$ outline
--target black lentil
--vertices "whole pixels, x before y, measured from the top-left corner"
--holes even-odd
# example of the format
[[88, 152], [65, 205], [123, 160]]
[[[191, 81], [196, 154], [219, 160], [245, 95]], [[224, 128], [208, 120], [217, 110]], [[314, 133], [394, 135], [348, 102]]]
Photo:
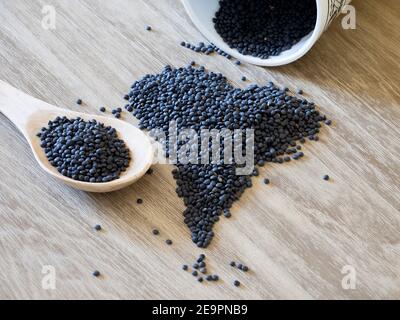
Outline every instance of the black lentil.
[[204, 274], [208, 273], [207, 272], [207, 269], [205, 268], [200, 268], [199, 271]]
[[83, 102], [82, 99], [79, 99], [75, 102], [79, 105], [82, 105]]
[[182, 268], [182, 270], [187, 271], [188, 269], [188, 265], [183, 265]]
[[198, 275], [198, 273], [195, 269], [192, 273], [193, 276], [197, 277]]
[[236, 49], [243, 54], [266, 59], [272, 56], [276, 56], [289, 49], [315, 28], [317, 14], [316, 1], [312, 0], [222, 0], [213, 20], [215, 29], [226, 43], [232, 48]]
[[229, 209], [224, 209], [223, 216], [224, 214], [224, 217], [229, 219], [230, 217], [231, 219], [231, 213]]
[[201, 277], [200, 276], [197, 280], [199, 281], [197, 282], [201, 282], [199, 283], [203, 282], [203, 278]]
[[94, 229], [97, 231], [101, 231], [102, 229], [101, 225], [98, 224], [94, 226]]
[[149, 31], [153, 30], [152, 29], [152, 27], [150, 26], [146, 26], [146, 30]]
[[[296, 149], [296, 142], [306, 137], [318, 134], [318, 123], [327, 119], [318, 112], [314, 103], [292, 96], [272, 83], [265, 86], [252, 85], [245, 89], [234, 88], [221, 73], [206, 72], [204, 67], [195, 68], [191, 66], [175, 69], [167, 65], [159, 75], [147, 75], [132, 85], [129, 94], [134, 116], [138, 117], [140, 129], [161, 129], [168, 139], [169, 122], [175, 120], [179, 129], [192, 129], [199, 133], [201, 129], [240, 129], [253, 128], [255, 133], [254, 156], [255, 164], [265, 162], [283, 163], [285, 154], [290, 155], [295, 159], [300, 159], [304, 154]], [[239, 199], [245, 190], [252, 186], [251, 176], [239, 176], [235, 173], [239, 165], [220, 162], [207, 164], [177, 164], [177, 168], [171, 171], [177, 184], [176, 193], [183, 199], [186, 209], [183, 214], [185, 222], [192, 232], [192, 241], [199, 247], [207, 247], [214, 236], [213, 227], [222, 213], [228, 212], [234, 202]], [[168, 156], [168, 148], [167, 144], [166, 151]], [[257, 169], [254, 174], [258, 174]]]
[[142, 204], [143, 203], [143, 199], [139, 198], [139, 200], [138, 198], [136, 202], [138, 203], [136, 204]]
[[147, 172], [145, 173], [148, 175], [152, 175], [154, 171], [152, 168], [149, 168]]
[[246, 81], [248, 79], [244, 76], [242, 76], [241, 80], [244, 81]]
[[325, 123], [326, 125], [330, 126], [332, 123], [332, 121], [330, 120], [326, 120]]
[[102, 274], [97, 270], [96, 270], [91, 274], [95, 277], [98, 277]]
[[330, 179], [329, 175], [324, 175], [323, 178], [325, 181], [329, 181]]
[[166, 242], [167, 245], [172, 245], [173, 243], [173, 241], [169, 239], [167, 239]]
[[209, 55], [213, 53], [216, 53], [230, 60], [232, 59], [232, 56], [217, 47], [213, 44], [205, 44], [204, 42], [200, 42], [196, 45], [194, 45], [183, 41], [179, 44], [182, 46], [195, 52], [204, 54]]
[[237, 264], [233, 261], [231, 261], [230, 264], [230, 266], [235, 267], [236, 265]]
[[270, 180], [267, 178], [264, 179], [264, 184], [269, 185], [270, 184]]
[[234, 286], [238, 287], [242, 284], [237, 280], [235, 280], [233, 284], [234, 284]]
[[49, 122], [47, 128], [43, 128], [40, 135], [41, 145], [51, 165], [57, 168], [58, 172], [64, 176], [78, 181], [96, 183], [108, 182], [119, 178], [121, 173], [125, 171], [129, 165], [131, 159], [129, 150], [123, 141], [119, 139], [115, 129], [98, 122], [96, 120], [86, 121], [80, 118], [72, 119], [65, 117], [58, 117], [54, 120]]
[[102, 107], [99, 109], [101, 113], [102, 111], [103, 113], [106, 112], [106, 108], [105, 107]]
[[159, 235], [160, 233], [158, 229], [153, 229], [152, 231], [153, 235]]

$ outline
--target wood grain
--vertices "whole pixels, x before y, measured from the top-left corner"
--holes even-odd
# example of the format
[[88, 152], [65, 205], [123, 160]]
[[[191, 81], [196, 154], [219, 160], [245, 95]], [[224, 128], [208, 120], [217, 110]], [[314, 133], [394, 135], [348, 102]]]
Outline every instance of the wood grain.
[[[217, 284], [198, 284], [191, 275], [181, 271], [181, 264], [192, 262], [201, 251], [194, 246], [182, 218], [183, 205], [176, 195], [170, 166], [157, 165], [153, 175], [148, 175], [131, 187], [111, 194], [87, 194], [61, 185], [40, 170], [24, 139], [4, 116], [0, 116], [0, 299], [93, 299], [97, 298], [118, 299], [215, 299], [325, 299], [400, 298], [400, 128], [400, 73], [399, 2], [391, 0], [371, 1], [354, 1], [357, 11], [357, 30], [343, 30], [337, 20], [307, 56], [290, 66], [268, 69], [247, 65], [239, 67], [222, 57], [199, 55], [178, 46], [182, 40], [194, 42], [205, 40], [191, 23], [178, 0], [118, 0], [114, 1], [84, 0], [10, 1], [0, 0], [0, 79], [40, 99], [71, 110], [96, 113], [100, 106], [114, 107], [123, 106], [122, 97], [132, 82], [145, 74], [158, 72], [166, 64], [181, 66], [194, 59], [211, 70], [224, 73], [236, 85], [243, 86], [239, 78], [244, 74], [252, 81], [261, 84], [271, 80], [294, 89], [300, 88], [335, 122], [331, 128], [323, 128], [320, 141], [305, 145], [306, 158], [296, 163], [266, 166], [254, 185], [234, 207], [232, 220], [220, 222], [216, 228], [216, 237], [207, 251], [209, 270], [220, 275], [222, 281]], [[57, 290], [44, 290], [41, 285], [43, 264], [55, 266], [57, 274]], [[56, 8], [57, 16], [56, 30], [44, 30], [41, 25], [42, 7], [49, 4]], [[352, 265], [358, 274], [356, 290], [343, 290], [341, 269], [346, 265]], [[227, 265], [232, 260], [239, 260], [248, 264], [252, 271], [243, 275]], [[234, 290], [231, 284], [237, 278], [244, 286]], [[98, 279], [90, 275], [95, 268], [104, 275]], [[99, 222], [104, 230], [96, 233], [91, 227]], [[73, 103], [79, 97], [87, 103], [78, 107]], [[262, 184], [263, 176], [272, 180], [270, 187]], [[155, 226], [161, 230], [157, 238], [150, 232]], [[164, 242], [168, 237], [174, 241], [174, 246], [166, 246]], [[333, 178], [327, 183], [321, 179], [327, 173]], [[154, 32], [146, 32], [145, 25], [152, 25]], [[143, 205], [135, 204], [138, 197], [145, 199]], [[126, 121], [136, 123], [130, 115], [125, 115]]]

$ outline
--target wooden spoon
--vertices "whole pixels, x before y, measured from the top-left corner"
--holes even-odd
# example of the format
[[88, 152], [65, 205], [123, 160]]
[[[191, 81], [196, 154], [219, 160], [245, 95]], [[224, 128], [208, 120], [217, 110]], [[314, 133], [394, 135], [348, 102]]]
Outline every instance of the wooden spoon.
[[[154, 152], [150, 140], [141, 130], [126, 122], [117, 119], [94, 115], [90, 115], [61, 109], [26, 94], [0, 80], [0, 110], [8, 119], [12, 121], [25, 137], [29, 143], [37, 161], [44, 170], [67, 185], [80, 190], [99, 193], [109, 192], [121, 189], [128, 186], [136, 181], [145, 174], [152, 164]], [[108, 126], [114, 127], [117, 131], [119, 136], [126, 144], [130, 150], [132, 159], [130, 165], [126, 171], [122, 173], [119, 179], [104, 183], [92, 183], [77, 181], [64, 176], [59, 173], [56, 168], [51, 165], [40, 145], [40, 139], [36, 136], [43, 126], [45, 128], [50, 120], [54, 120], [58, 116], [65, 116], [69, 118], [75, 118], [80, 117], [85, 120], [90, 120], [94, 119]]]

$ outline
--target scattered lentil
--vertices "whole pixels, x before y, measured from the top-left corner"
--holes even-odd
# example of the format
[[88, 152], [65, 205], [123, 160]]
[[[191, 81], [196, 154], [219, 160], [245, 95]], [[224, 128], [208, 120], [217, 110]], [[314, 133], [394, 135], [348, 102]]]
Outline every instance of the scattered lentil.
[[99, 277], [101, 275], [99, 271], [97, 270], [96, 270], [91, 274], [95, 277]]
[[94, 229], [97, 231], [101, 231], [102, 229], [101, 225], [98, 224], [94, 226]]
[[173, 244], [172, 240], [168, 239], [166, 241], [167, 246], [168, 245], [172, 245]]

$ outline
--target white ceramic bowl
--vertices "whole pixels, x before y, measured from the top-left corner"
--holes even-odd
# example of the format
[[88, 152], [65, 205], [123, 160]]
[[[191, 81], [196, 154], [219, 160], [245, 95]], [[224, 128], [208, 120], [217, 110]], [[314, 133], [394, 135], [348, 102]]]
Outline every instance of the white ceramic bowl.
[[279, 56], [272, 56], [267, 59], [263, 59], [241, 54], [235, 49], [230, 48], [222, 39], [216, 31], [212, 20], [219, 7], [219, 0], [182, 0], [184, 6], [189, 16], [193, 22], [200, 31], [208, 40], [227, 53], [240, 60], [251, 64], [263, 66], [278, 66], [288, 64], [299, 59], [309, 51], [318, 40], [334, 18], [338, 15], [345, 4], [347, 0], [316, 0], [317, 8], [317, 19], [315, 29], [290, 49], [281, 53]]

